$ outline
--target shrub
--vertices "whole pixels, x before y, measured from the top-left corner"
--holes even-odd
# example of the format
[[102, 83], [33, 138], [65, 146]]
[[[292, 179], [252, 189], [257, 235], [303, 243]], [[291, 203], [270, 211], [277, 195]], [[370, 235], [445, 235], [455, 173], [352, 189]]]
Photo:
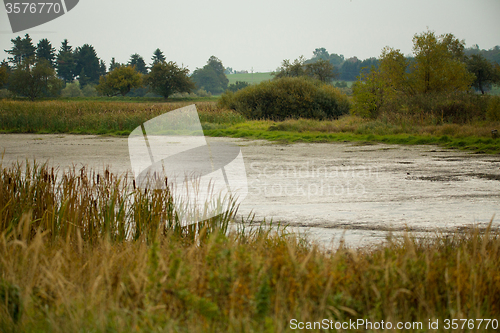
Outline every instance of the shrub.
[[68, 83], [64, 89], [62, 89], [61, 94], [62, 97], [82, 97], [84, 96], [78, 82], [74, 82], [76, 83]]
[[239, 90], [243, 89], [249, 86], [250, 85], [246, 82], [242, 81], [236, 81], [236, 83], [232, 84], [229, 85], [228, 88], [229, 91], [235, 92]]
[[334, 119], [349, 112], [349, 103], [346, 96], [341, 93], [331, 85], [301, 77], [286, 77], [270, 81], [264, 81], [257, 85], [250, 86], [236, 92], [227, 92], [222, 95], [218, 103], [218, 107], [232, 109], [242, 114], [249, 119], [260, 119], [283, 120], [290, 118]]

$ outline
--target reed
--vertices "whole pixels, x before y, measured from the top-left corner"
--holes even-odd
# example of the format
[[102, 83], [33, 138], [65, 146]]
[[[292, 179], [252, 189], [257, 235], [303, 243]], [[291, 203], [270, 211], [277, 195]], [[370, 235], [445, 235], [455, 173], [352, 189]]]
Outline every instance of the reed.
[[[128, 135], [137, 127], [146, 121], [162, 114], [194, 103], [190, 102], [155, 103], [106, 102], [94, 101], [61, 101], [57, 100], [33, 102], [5, 100], [0, 100], [0, 131], [12, 133], [67, 133]], [[215, 108], [215, 102], [197, 102], [196, 104], [201, 123], [222, 124], [229, 125], [244, 121], [243, 117], [231, 111], [222, 112]]]
[[[498, 259], [500, 255], [500, 236], [489, 227], [485, 230], [471, 229], [425, 238], [416, 238], [410, 234], [397, 238], [389, 236], [384, 244], [368, 248], [351, 249], [344, 247], [324, 249], [279, 225], [238, 223], [235, 228], [225, 228], [231, 217], [227, 215], [211, 225], [220, 227], [188, 229], [165, 223], [170, 220], [168, 193], [137, 191], [123, 177], [77, 169], [63, 172], [35, 164], [3, 168], [0, 180], [0, 331], [5, 332], [88, 332], [293, 332], [289, 321], [312, 322], [326, 319], [340, 322], [361, 319], [396, 323], [400, 321], [423, 322], [422, 329], [407, 330], [428, 332], [428, 320], [439, 320], [439, 331], [449, 331], [444, 328], [444, 319], [500, 319], [500, 281], [498, 271]], [[135, 224], [125, 225], [126, 216], [133, 218]], [[492, 331], [484, 325], [477, 332]], [[126, 201], [133, 196], [134, 202]]]

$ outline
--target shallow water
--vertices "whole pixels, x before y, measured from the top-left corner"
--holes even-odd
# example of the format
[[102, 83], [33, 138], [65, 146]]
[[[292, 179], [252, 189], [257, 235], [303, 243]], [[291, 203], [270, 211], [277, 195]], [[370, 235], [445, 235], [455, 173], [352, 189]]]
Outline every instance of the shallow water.
[[[389, 232], [398, 232], [409, 230], [420, 235], [432, 234], [437, 231], [444, 232], [474, 225], [486, 226], [500, 209], [500, 156], [441, 149], [435, 146], [408, 146], [377, 144], [361, 145], [350, 143], [278, 144], [262, 141], [221, 138], [206, 138], [211, 141], [236, 142], [242, 149], [250, 191], [238, 210], [242, 218], [253, 212], [256, 222], [264, 219], [289, 225], [292, 230], [306, 234], [324, 244], [337, 244], [342, 236], [348, 246], [357, 246], [381, 243]], [[130, 173], [130, 163], [126, 138], [73, 135], [0, 134], [0, 153], [4, 152], [3, 165], [8, 166], [13, 162], [36, 159], [64, 169], [73, 165], [78, 168], [85, 165], [89, 168], [101, 170], [108, 166], [114, 172], [119, 174]], [[493, 221], [493, 227], [499, 228], [498, 219]]]

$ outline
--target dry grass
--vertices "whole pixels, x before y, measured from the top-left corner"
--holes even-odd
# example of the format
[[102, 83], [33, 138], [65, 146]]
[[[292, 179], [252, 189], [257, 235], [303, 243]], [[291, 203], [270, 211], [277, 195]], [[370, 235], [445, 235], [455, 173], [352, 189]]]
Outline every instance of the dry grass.
[[[107, 102], [91, 101], [41, 101], [35, 102], [4, 100], [0, 100], [0, 131], [20, 133], [68, 133], [128, 135], [138, 126], [148, 120], [167, 112], [194, 103], [188, 102], [154, 103]], [[215, 102], [196, 102], [196, 106], [202, 123], [208, 122], [215, 124], [232, 124], [244, 121], [244, 118], [233, 112], [221, 112], [215, 108]]]
[[[106, 211], [98, 210], [92, 217], [93, 225], [97, 227], [93, 237], [87, 236], [86, 212], [87, 196], [70, 204], [57, 189], [62, 187], [68, 192], [82, 192], [81, 172], [66, 174], [68, 180], [57, 185], [47, 180], [52, 171], [44, 167], [30, 168], [38, 172], [12, 167], [2, 170], [0, 216], [2, 227], [0, 234], [0, 330], [6, 332], [88, 332], [290, 332], [290, 320], [294, 318], [304, 322], [328, 319], [339, 321], [363, 318], [375, 321], [421, 321], [425, 324], [431, 319], [498, 318], [500, 314], [500, 276], [498, 268], [500, 253], [500, 237], [492, 232], [475, 230], [427, 239], [417, 239], [409, 235], [399, 239], [388, 239], [388, 243], [375, 248], [353, 250], [342, 248], [327, 253], [303, 239], [287, 233], [286, 228], [271, 229], [263, 225], [248, 231], [240, 230], [228, 234], [224, 228], [215, 228], [209, 233], [205, 227], [192, 232], [190, 237], [169, 229], [151, 234], [142, 231], [136, 239], [113, 238], [119, 229], [105, 229]], [[45, 215], [66, 202], [68, 214], [59, 220], [59, 237], [54, 237], [55, 230], [43, 223]], [[135, 218], [148, 230], [163, 230], [146, 212], [155, 205], [150, 201]], [[110, 199], [116, 186], [121, 198], [133, 194], [135, 190], [120, 186], [122, 179], [110, 175], [108, 183], [102, 189], [110, 189]], [[101, 189], [93, 180], [92, 173], [87, 173], [89, 192], [98, 193]], [[52, 195], [57, 204], [51, 206], [38, 195], [47, 198]], [[16, 189], [7, 180], [16, 179]], [[164, 208], [152, 211], [160, 214]]]

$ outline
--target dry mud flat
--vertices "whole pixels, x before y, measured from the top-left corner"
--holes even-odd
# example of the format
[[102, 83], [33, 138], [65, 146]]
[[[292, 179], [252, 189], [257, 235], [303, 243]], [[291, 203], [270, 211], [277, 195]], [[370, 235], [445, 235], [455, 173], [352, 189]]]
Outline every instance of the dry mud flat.
[[[351, 143], [279, 144], [263, 141], [222, 138], [206, 138], [210, 141], [234, 142], [241, 147], [247, 173], [249, 193], [241, 205], [239, 212], [242, 217], [254, 212], [256, 222], [263, 219], [283, 222], [295, 231], [304, 232], [326, 244], [337, 244], [342, 235], [349, 246], [357, 246], [382, 242], [390, 231], [396, 233], [407, 230], [423, 236], [477, 225], [485, 227], [500, 210], [500, 156], [479, 154], [444, 149], [434, 146], [408, 146], [377, 144], [361, 145]], [[130, 173], [130, 163], [126, 138], [73, 135], [0, 134], [0, 154], [3, 153], [3, 167], [15, 162], [29, 160], [45, 161], [62, 169], [72, 166], [79, 168], [83, 166], [99, 170], [108, 166], [116, 174]], [[493, 228], [500, 228], [497, 218], [493, 223]]]

